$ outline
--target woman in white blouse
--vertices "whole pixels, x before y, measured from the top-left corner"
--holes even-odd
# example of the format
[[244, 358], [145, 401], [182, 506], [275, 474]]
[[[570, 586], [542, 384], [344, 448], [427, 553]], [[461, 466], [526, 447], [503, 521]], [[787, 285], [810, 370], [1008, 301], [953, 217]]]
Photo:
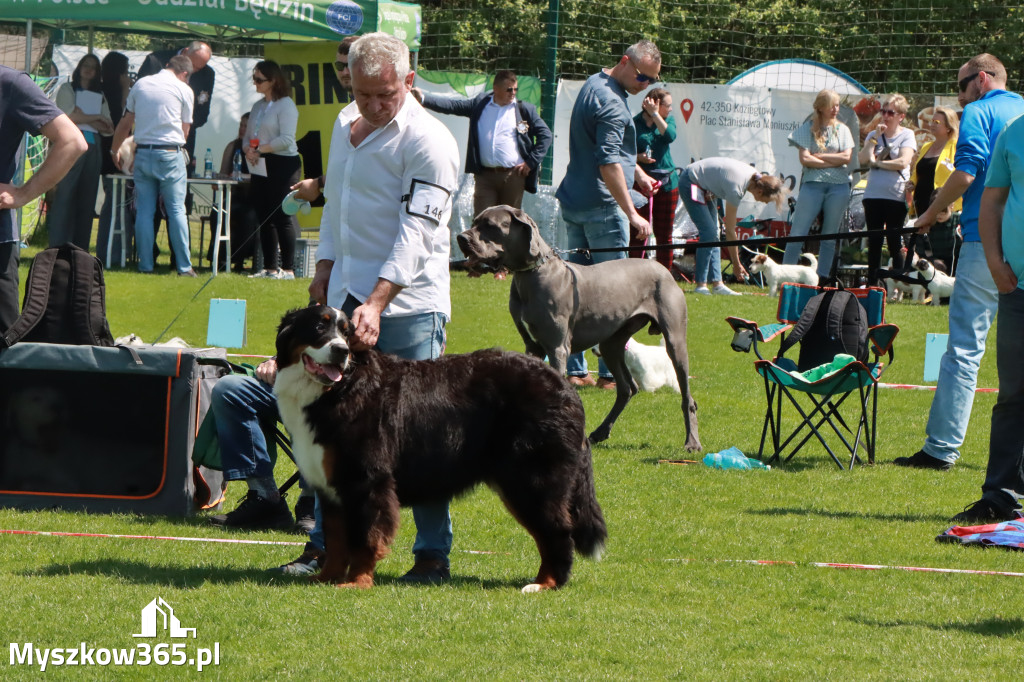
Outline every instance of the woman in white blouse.
[[278, 279], [294, 279], [294, 260], [298, 224], [295, 217], [285, 214], [281, 209], [281, 203], [290, 190], [301, 178], [301, 160], [298, 154], [296, 142], [298, 111], [294, 101], [290, 98], [291, 86], [288, 78], [276, 62], [269, 60], [258, 62], [253, 71], [253, 82], [257, 92], [264, 97], [254, 105], [250, 113], [246, 136], [248, 144], [245, 154], [251, 173], [251, 194], [255, 201], [260, 223], [260, 236], [265, 268], [252, 277]]
[[883, 234], [888, 245], [893, 270], [902, 272], [904, 265], [901, 230], [905, 225], [908, 209], [906, 198], [906, 188], [909, 181], [911, 164], [917, 149], [914, 131], [901, 125], [909, 107], [907, 100], [900, 94], [894, 94], [884, 99], [880, 113], [882, 122], [866, 136], [859, 157], [860, 165], [870, 168], [863, 200], [866, 226], [869, 232], [868, 245], [868, 283], [873, 286], [878, 284], [878, 270], [880, 266]]

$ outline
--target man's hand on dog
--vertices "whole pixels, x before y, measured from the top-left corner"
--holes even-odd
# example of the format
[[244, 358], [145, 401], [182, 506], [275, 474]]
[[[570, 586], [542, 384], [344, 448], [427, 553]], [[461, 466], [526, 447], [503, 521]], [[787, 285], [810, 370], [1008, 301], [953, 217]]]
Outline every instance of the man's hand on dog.
[[276, 358], [271, 358], [258, 365], [255, 371], [255, 375], [257, 379], [269, 385], [273, 386], [276, 380], [277, 368]]

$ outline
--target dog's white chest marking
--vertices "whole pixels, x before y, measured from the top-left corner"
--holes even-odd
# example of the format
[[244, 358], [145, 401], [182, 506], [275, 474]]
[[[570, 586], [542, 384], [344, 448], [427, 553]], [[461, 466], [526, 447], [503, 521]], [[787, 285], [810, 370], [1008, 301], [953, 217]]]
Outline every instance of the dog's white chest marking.
[[291, 438], [293, 454], [296, 463], [303, 477], [319, 493], [336, 502], [341, 501], [328, 481], [324, 465], [324, 448], [314, 441], [314, 434], [303, 409], [323, 394], [323, 385], [309, 379], [302, 365], [293, 365], [279, 371], [275, 383], [274, 392], [277, 397], [279, 412]]

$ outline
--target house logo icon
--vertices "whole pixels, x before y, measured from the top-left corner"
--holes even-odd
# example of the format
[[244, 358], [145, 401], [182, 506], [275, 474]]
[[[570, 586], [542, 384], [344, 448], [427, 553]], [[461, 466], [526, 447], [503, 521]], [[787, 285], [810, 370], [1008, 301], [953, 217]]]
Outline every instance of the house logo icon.
[[157, 597], [141, 610], [141, 633], [132, 635], [135, 637], [156, 637], [159, 629], [167, 631], [170, 638], [187, 638], [191, 632], [192, 639], [196, 637], [196, 628], [183, 628], [178, 618], [174, 616], [172, 607], [161, 597]]

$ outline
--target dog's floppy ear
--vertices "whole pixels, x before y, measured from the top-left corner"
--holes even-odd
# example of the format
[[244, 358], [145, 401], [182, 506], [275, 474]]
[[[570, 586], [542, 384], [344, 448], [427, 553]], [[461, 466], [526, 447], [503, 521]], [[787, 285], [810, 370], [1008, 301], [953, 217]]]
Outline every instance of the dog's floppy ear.
[[283, 317], [277, 331], [276, 342], [276, 356], [280, 361], [286, 358], [287, 349], [291, 345], [291, 341], [293, 334], [295, 321], [304, 309], [299, 308], [288, 311]]
[[510, 207], [506, 207], [510, 216], [510, 221], [513, 226], [517, 226], [521, 229], [526, 229], [529, 234], [529, 246], [528, 250], [529, 256], [533, 259], [541, 257], [541, 244], [534, 237], [540, 233], [537, 225], [529, 215], [520, 209]]

